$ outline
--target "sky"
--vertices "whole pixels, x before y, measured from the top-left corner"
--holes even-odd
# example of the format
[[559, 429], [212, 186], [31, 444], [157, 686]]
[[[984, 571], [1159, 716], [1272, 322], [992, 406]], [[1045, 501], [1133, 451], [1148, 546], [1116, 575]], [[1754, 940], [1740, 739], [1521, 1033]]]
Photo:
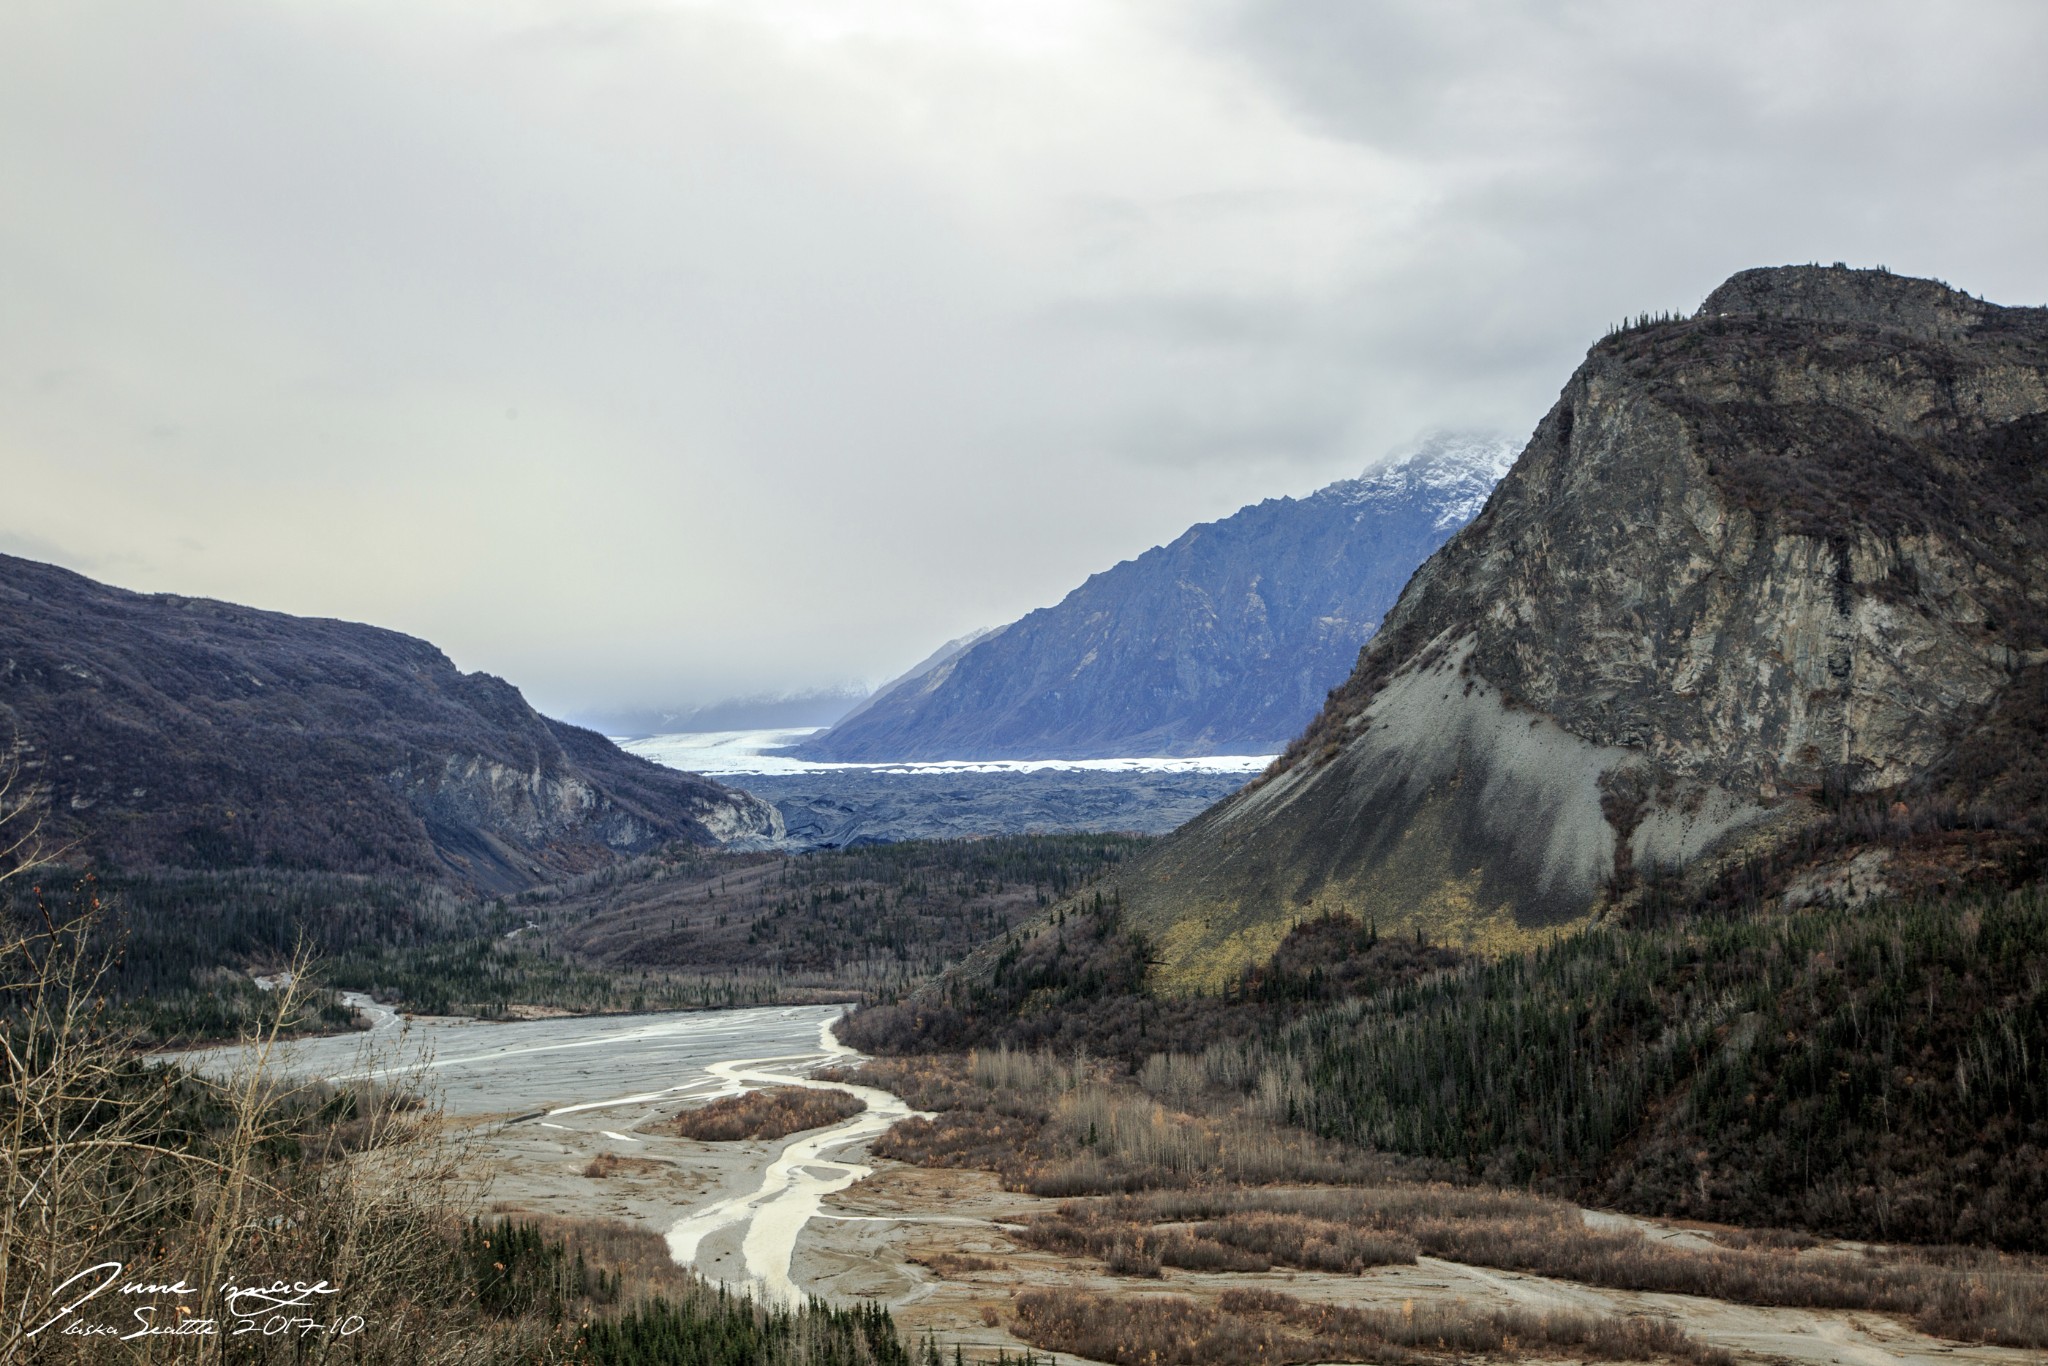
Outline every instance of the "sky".
[[1839, 260], [1938, 277], [2000, 303], [2048, 302], [2048, 7], [2032, 1], [1670, 4], [1327, 0], [180, 0], [15, 0], [0, 9], [0, 547], [121, 585], [373, 622], [424, 637], [560, 715], [846, 687], [891, 677], [948, 639], [1055, 601], [1090, 574], [1245, 504], [1353, 476], [1438, 429], [1531, 431], [1589, 344], [1624, 314], [1693, 307], [1721, 278], [1750, 265]]

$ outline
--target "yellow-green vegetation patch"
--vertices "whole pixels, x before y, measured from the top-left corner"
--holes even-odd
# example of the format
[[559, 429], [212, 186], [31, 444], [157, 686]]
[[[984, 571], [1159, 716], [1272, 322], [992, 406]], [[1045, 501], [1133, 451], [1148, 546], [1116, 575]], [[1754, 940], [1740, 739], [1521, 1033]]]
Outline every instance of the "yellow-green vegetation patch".
[[1267, 961], [1299, 921], [1300, 917], [1249, 924], [1223, 933], [1219, 940], [1208, 919], [1191, 917], [1172, 924], [1160, 938], [1153, 981], [1156, 989], [1169, 994], [1217, 994], [1247, 966]]
[[1447, 799], [1434, 793], [1419, 804], [1407, 826], [1379, 860], [1325, 878], [1308, 896], [1288, 895], [1284, 883], [1218, 893], [1214, 883], [1236, 881], [1225, 868], [1221, 877], [1177, 879], [1161, 876], [1125, 892], [1133, 926], [1149, 935], [1154, 947], [1153, 989], [1167, 995], [1215, 994], [1236, 980], [1245, 968], [1265, 962], [1292, 928], [1306, 920], [1339, 913], [1376, 926], [1383, 934], [1420, 935], [1428, 940], [1495, 957], [1540, 945], [1591, 923], [1591, 909], [1567, 920], [1525, 924], [1512, 901], [1485, 897], [1481, 870], [1454, 867], [1456, 848]]

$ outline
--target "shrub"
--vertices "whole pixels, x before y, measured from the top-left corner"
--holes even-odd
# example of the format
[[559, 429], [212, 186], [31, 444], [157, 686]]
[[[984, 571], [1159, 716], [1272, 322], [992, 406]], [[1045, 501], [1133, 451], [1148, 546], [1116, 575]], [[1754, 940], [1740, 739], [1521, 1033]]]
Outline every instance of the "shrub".
[[706, 1105], [682, 1112], [675, 1121], [674, 1131], [681, 1137], [714, 1142], [726, 1142], [747, 1139], [775, 1141], [794, 1133], [842, 1122], [866, 1110], [865, 1100], [840, 1090], [817, 1087], [779, 1087], [722, 1097]]

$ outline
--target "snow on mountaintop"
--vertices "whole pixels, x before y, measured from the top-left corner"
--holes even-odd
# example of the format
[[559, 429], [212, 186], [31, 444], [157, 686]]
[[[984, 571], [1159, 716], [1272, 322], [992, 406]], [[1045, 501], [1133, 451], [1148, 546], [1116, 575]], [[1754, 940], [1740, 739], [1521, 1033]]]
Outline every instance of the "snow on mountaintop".
[[1358, 651], [1420, 564], [1479, 511], [1516, 452], [1513, 443], [1490, 435], [1442, 434], [1400, 459], [1305, 497], [1270, 497], [1089, 577], [1064, 598], [953, 655], [921, 677], [881, 693], [871, 705], [795, 748], [789, 757], [834, 763], [1111, 761], [1252, 756], [1279, 748], [1302, 732], [1331, 686], [1354, 668]]
[[1401, 500], [1425, 498], [1440, 505], [1433, 525], [1439, 529], [1460, 525], [1474, 517], [1519, 454], [1520, 444], [1508, 437], [1491, 434], [1445, 433], [1430, 437], [1413, 452], [1359, 478], [1333, 484], [1316, 496], [1329, 496], [1354, 505], [1382, 505]]

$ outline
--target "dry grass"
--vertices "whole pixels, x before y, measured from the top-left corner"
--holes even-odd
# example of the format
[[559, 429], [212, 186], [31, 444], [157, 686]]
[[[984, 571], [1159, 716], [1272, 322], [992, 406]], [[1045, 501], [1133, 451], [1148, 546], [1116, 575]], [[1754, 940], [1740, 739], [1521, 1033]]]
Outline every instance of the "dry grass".
[[[1803, 1238], [1747, 1236], [1744, 1245], [1711, 1249], [1676, 1247], [1646, 1238], [1638, 1230], [1588, 1227], [1575, 1206], [1503, 1190], [1438, 1186], [1308, 1190], [1183, 1190], [1081, 1206], [1079, 1203], [1028, 1224], [1021, 1237], [1035, 1246], [1105, 1257], [1104, 1249], [1146, 1247], [1165, 1265], [1238, 1270], [1223, 1263], [1221, 1255], [1193, 1251], [1190, 1261], [1171, 1260], [1168, 1250], [1206, 1239], [1286, 1267], [1353, 1271], [1342, 1263], [1345, 1238], [1378, 1239], [1422, 1255], [1621, 1290], [1678, 1293], [1783, 1308], [1871, 1310], [1903, 1316], [1927, 1333], [2028, 1348], [2048, 1347], [2048, 1264], [2041, 1259], [1970, 1249], [1894, 1249], [1865, 1255], [1798, 1246]], [[1216, 1255], [1212, 1268], [1197, 1264], [1203, 1255]]]
[[670, 1164], [654, 1159], [605, 1152], [597, 1155], [585, 1166], [582, 1173], [586, 1178], [603, 1179], [622, 1171], [637, 1174], [660, 1172], [671, 1169]]
[[806, 1087], [780, 1087], [723, 1097], [704, 1106], [683, 1112], [674, 1123], [677, 1135], [702, 1141], [778, 1140], [791, 1134], [842, 1122], [866, 1110], [866, 1104], [860, 1098], [841, 1091]]
[[1374, 1266], [1414, 1263], [1418, 1248], [1411, 1237], [1354, 1223], [1294, 1213], [1247, 1211], [1186, 1225], [1155, 1223], [1142, 1201], [1126, 1198], [1102, 1202], [1069, 1202], [1054, 1213], [1030, 1218], [1016, 1235], [1026, 1245], [1061, 1253], [1101, 1257], [1119, 1274], [1157, 1275], [1160, 1266], [1215, 1272], [1265, 1272], [1277, 1265], [1306, 1270], [1353, 1274]]
[[877, 1154], [921, 1166], [994, 1170], [1010, 1189], [1057, 1197], [1191, 1187], [1214, 1183], [1355, 1182], [1389, 1179], [1397, 1165], [1272, 1122], [1254, 1102], [1215, 1112], [1188, 1112], [1116, 1083], [1112, 1070], [1081, 1057], [1070, 1060], [1004, 1049], [957, 1058], [927, 1057], [875, 1061], [845, 1077], [892, 1090], [936, 1118], [901, 1122], [873, 1146]]
[[1379, 1311], [1313, 1304], [1271, 1291], [1226, 1291], [1212, 1308], [1186, 1298], [1163, 1296], [1106, 1296], [1068, 1290], [1031, 1291], [1015, 1299], [1016, 1333], [1032, 1345], [1126, 1366], [1282, 1366], [1293, 1362], [1350, 1361], [1403, 1366], [1467, 1359], [1476, 1355], [1524, 1359], [1531, 1355], [1569, 1356], [1583, 1360], [1684, 1361], [1703, 1366], [1733, 1366], [1730, 1354], [1704, 1345], [1665, 1320], [1515, 1312], [1478, 1313], [1454, 1305]]

